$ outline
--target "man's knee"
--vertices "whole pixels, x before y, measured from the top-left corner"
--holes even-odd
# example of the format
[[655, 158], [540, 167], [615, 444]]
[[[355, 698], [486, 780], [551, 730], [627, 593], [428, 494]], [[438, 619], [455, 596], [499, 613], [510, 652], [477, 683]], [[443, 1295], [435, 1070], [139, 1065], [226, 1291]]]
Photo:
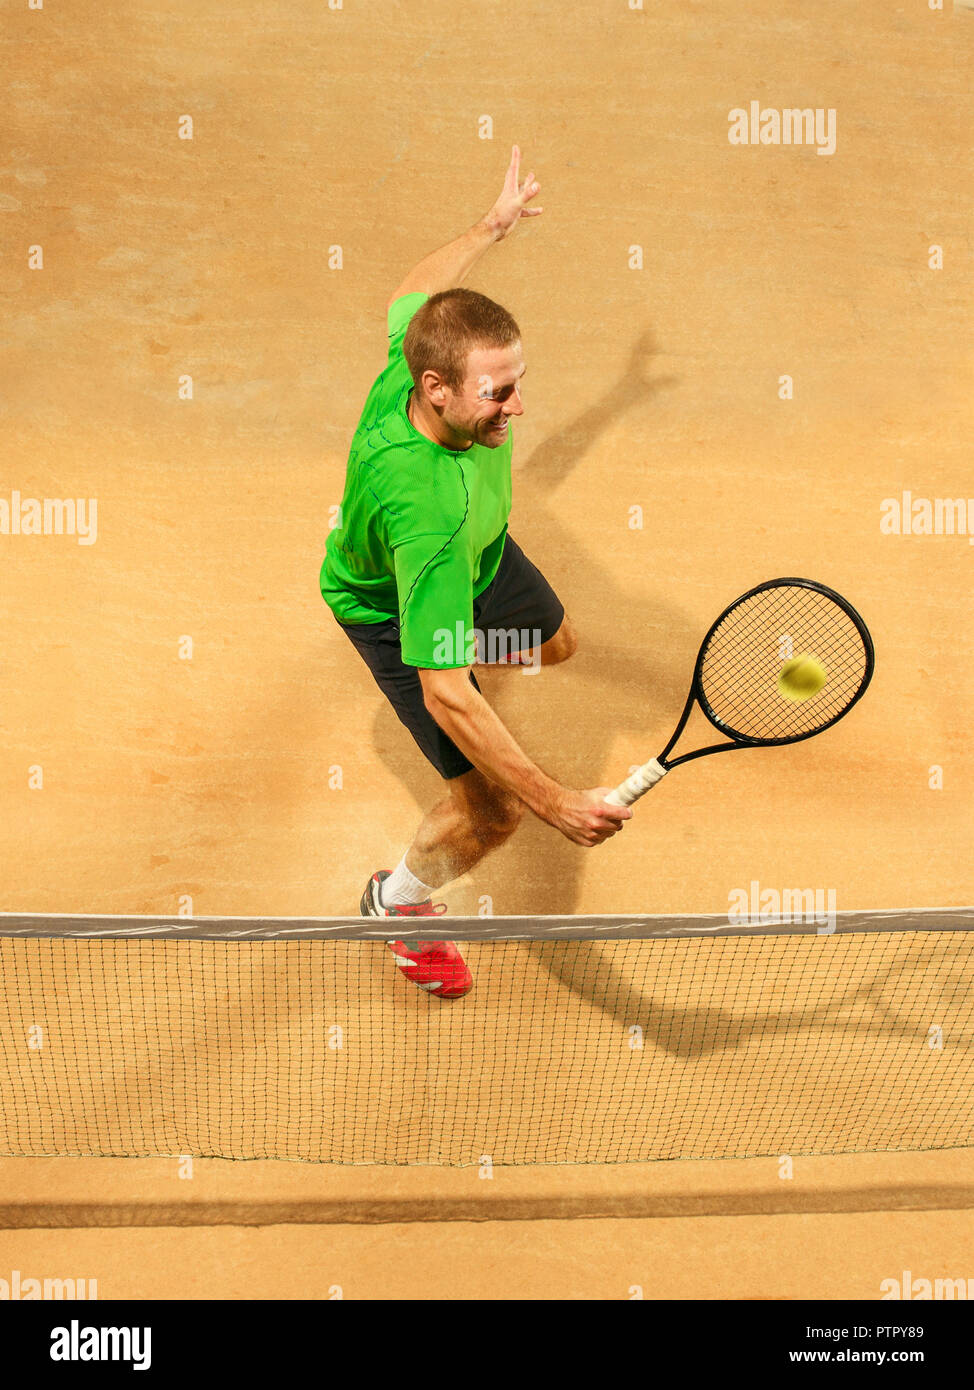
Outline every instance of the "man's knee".
[[567, 614], [563, 619], [558, 631], [541, 646], [541, 656], [542, 664], [558, 664], [568, 659], [576, 653], [578, 645], [577, 634]]
[[499, 797], [492, 796], [484, 805], [475, 811], [473, 824], [475, 833], [487, 844], [494, 846], [501, 844], [514, 833], [523, 818], [525, 807], [518, 797], [504, 791]]
[[523, 818], [526, 808], [523, 802], [514, 794], [494, 784], [487, 784], [485, 779], [478, 777], [477, 785], [463, 788], [459, 798], [460, 804], [475, 834], [486, 843], [500, 844], [515, 831]]

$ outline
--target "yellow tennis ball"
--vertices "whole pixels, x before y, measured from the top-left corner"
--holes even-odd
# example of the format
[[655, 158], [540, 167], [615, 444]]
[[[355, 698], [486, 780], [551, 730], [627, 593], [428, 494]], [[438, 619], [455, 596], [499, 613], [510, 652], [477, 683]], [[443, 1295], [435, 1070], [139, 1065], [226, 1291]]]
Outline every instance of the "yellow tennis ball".
[[782, 668], [778, 678], [778, 691], [784, 698], [796, 702], [806, 700], [824, 688], [827, 678], [826, 668], [815, 657], [805, 654], [799, 654], [787, 662]]

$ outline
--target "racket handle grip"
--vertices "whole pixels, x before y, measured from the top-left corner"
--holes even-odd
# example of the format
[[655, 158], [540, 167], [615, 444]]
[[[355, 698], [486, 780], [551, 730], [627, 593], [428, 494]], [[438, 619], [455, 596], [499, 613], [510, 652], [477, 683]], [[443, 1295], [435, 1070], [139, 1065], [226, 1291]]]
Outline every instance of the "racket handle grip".
[[656, 759], [652, 759], [637, 770], [605, 797], [607, 803], [619, 806], [628, 806], [640, 798], [661, 780], [668, 770]]

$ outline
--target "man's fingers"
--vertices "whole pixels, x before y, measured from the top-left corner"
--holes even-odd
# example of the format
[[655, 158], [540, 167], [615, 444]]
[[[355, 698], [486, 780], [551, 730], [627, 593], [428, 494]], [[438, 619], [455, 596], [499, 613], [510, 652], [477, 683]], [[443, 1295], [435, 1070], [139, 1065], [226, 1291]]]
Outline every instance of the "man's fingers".
[[600, 841], [617, 833], [623, 828], [625, 822], [605, 819], [592, 829], [591, 833], [595, 835], [598, 841]]
[[519, 210], [521, 214], [533, 216], [543, 211], [543, 208], [528, 210], [522, 205], [537, 195], [540, 191], [540, 185], [536, 179], [534, 171], [530, 172], [522, 183], [519, 174], [521, 152], [519, 146], [513, 144], [510, 163], [505, 180], [504, 189], [505, 193], [512, 194], [521, 201], [522, 206]]

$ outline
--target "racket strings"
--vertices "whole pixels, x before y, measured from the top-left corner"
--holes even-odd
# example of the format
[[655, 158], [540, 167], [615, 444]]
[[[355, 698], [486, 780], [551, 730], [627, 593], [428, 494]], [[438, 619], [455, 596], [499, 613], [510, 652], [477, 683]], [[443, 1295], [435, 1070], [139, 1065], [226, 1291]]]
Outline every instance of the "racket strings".
[[[722, 618], [709, 637], [702, 655], [700, 676], [705, 712], [725, 731], [743, 738], [771, 741], [796, 739], [818, 731], [837, 719], [853, 701], [867, 678], [869, 663], [865, 642], [853, 618], [828, 594], [796, 585], [770, 588], [745, 597]], [[786, 661], [799, 654], [814, 657], [825, 668], [826, 680], [822, 690], [799, 702], [789, 700], [778, 691], [778, 678]]]

